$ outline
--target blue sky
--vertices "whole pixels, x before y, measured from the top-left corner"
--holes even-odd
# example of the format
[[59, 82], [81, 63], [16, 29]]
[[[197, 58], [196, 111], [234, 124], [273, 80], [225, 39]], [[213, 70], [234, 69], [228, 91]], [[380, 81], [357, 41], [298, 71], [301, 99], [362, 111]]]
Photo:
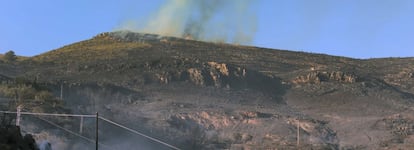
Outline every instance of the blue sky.
[[[414, 1], [410, 0], [256, 0], [252, 0], [255, 4], [254, 13], [257, 17], [257, 28], [251, 45], [262, 47], [320, 53], [358, 58], [399, 57], [414, 57], [414, 42], [410, 41], [414, 38]], [[157, 11], [167, 0], [72, 0], [68, 1], [48, 0], [38, 0], [34, 1], [22, 0], [0, 1], [0, 53], [4, 53], [9, 50], [13, 50], [19, 55], [30, 56], [37, 55], [56, 48], [82, 40], [88, 39], [101, 32], [112, 31], [127, 21], [141, 22]]]

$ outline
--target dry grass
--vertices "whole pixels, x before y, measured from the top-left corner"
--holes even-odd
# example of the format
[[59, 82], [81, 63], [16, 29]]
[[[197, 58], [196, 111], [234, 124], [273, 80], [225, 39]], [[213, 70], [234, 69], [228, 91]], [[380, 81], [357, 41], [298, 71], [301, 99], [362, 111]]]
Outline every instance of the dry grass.
[[34, 61], [43, 62], [56, 62], [71, 61], [84, 62], [100, 60], [106, 59], [110, 59], [121, 58], [127, 56], [126, 50], [138, 49], [142, 48], [151, 47], [151, 45], [145, 43], [127, 42], [120, 42], [107, 38], [103, 37], [99, 37], [69, 45], [34, 57], [33, 58]]

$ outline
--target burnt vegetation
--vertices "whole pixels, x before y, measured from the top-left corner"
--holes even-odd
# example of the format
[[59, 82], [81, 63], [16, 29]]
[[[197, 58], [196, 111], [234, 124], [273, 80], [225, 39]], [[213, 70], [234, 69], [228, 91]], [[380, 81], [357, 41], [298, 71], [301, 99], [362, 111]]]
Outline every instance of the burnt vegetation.
[[[101, 33], [91, 39], [79, 42], [29, 58], [17, 59], [12, 65], [4, 61], [0, 62], [0, 97], [12, 99], [14, 103], [27, 103], [31, 110], [40, 112], [69, 111], [80, 113], [92, 113], [98, 111], [105, 116], [168, 142], [177, 143], [179, 148], [190, 149], [226, 149], [230, 148], [261, 149], [295, 149], [299, 147], [306, 149], [352, 149], [409, 148], [414, 142], [412, 118], [414, 95], [414, 58], [355, 59], [343, 57], [271, 49], [222, 43], [212, 43], [124, 31]], [[297, 118], [301, 121], [299, 128], [302, 133], [300, 145], [296, 145]], [[63, 100], [56, 98], [63, 91]]]

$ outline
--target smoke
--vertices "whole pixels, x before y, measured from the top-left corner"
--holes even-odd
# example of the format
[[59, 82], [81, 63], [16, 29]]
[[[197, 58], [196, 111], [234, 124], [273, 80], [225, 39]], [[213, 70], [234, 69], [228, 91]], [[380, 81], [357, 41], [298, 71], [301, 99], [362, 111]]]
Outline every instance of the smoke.
[[146, 20], [140, 22], [140, 24], [130, 20], [126, 20], [117, 30], [129, 30], [137, 32], [152, 33], [166, 36], [185, 37], [197, 40], [246, 44], [250, 43], [253, 39], [257, 28], [257, 20], [255, 12], [255, 0], [167, 0], [159, 9]]

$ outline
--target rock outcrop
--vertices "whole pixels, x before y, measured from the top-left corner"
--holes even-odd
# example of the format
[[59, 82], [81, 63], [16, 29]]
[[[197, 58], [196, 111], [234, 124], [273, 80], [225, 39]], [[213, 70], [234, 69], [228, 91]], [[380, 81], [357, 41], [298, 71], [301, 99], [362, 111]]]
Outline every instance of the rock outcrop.
[[318, 84], [322, 82], [335, 81], [335, 82], [346, 83], [353, 83], [358, 81], [358, 77], [355, 74], [351, 73], [347, 73], [339, 71], [335, 71], [329, 72], [326, 71], [322, 72], [317, 71], [315, 72], [311, 72], [306, 75], [296, 77], [296, 78], [291, 81], [296, 84], [307, 83]]
[[414, 119], [414, 118], [401, 115], [402, 114], [396, 114], [389, 116], [377, 121], [373, 126], [374, 129], [381, 130], [391, 131], [392, 137], [389, 139], [382, 141], [380, 141], [380, 146], [384, 148], [391, 147], [397, 144], [402, 143], [410, 143], [414, 142], [414, 121], [411, 119]]
[[220, 87], [229, 87], [232, 85], [233, 81], [240, 81], [246, 78], [246, 69], [238, 67], [231, 66], [224, 63], [210, 62], [203, 64], [203, 68], [192, 68], [188, 69], [186, 73], [188, 73], [188, 79], [186, 79], [197, 85], [206, 86], [213, 85], [211, 86]]
[[[229, 148], [242, 149], [265, 149], [270, 145], [274, 145], [276, 144], [287, 149], [295, 148], [290, 144], [295, 142], [294, 136], [287, 134], [288, 135], [280, 136], [285, 133], [276, 134], [276, 128], [282, 126], [296, 130], [298, 122], [293, 118], [287, 118], [274, 114], [265, 113], [254, 111], [243, 111], [230, 113], [200, 111], [202, 112], [179, 114], [170, 118], [169, 122], [173, 128], [184, 131], [191, 131], [191, 134], [197, 133], [195, 138], [205, 142], [199, 143], [217, 148], [216, 143], [210, 141], [226, 141], [231, 144], [226, 146]], [[300, 128], [304, 143], [304, 148], [307, 146], [312, 147], [337, 148], [337, 144], [338, 140], [335, 132], [328, 127], [325, 122], [312, 119], [302, 119], [300, 123]], [[253, 131], [249, 129], [253, 126], [264, 128], [260, 131]], [[270, 127], [265, 125], [271, 122], [274, 125]]]
[[388, 83], [389, 84], [398, 86], [402, 87], [407, 88], [409, 89], [414, 87], [413, 80], [414, 82], [414, 70], [410, 68], [405, 68], [398, 72], [393, 74], [388, 74], [384, 76], [384, 81]]

